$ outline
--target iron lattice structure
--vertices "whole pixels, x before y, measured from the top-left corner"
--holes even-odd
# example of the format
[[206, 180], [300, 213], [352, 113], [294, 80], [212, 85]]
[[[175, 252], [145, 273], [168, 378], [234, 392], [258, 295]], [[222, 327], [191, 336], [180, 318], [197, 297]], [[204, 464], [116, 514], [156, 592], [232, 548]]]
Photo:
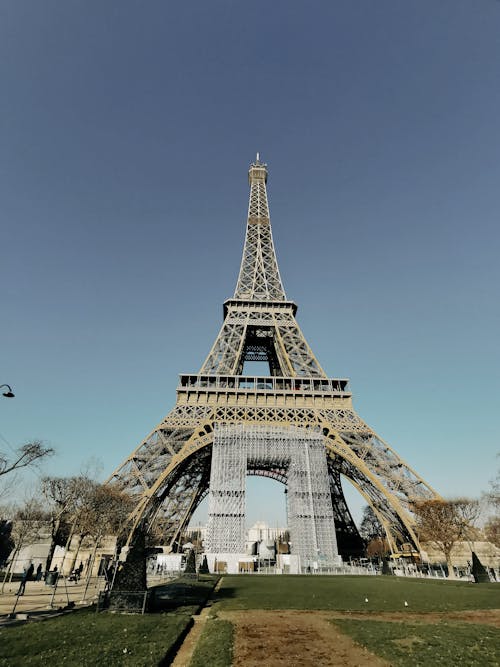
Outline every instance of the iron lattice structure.
[[[138, 500], [131, 519], [131, 537], [138, 525], [161, 520], [167, 542], [176, 550], [182, 532], [199, 504], [209, 491], [212, 461], [219, 444], [232, 437], [237, 459], [257, 434], [265, 440], [273, 433], [275, 443], [288, 431], [291, 452], [301, 439], [320, 438], [329, 482], [328, 512], [323, 506], [313, 513], [316, 517], [333, 515], [333, 522], [325, 518], [325, 525], [335, 525], [335, 535], [324, 541], [326, 551], [337, 549], [342, 556], [360, 553], [362, 543], [344, 497], [340, 478], [345, 477], [356, 487], [373, 509], [386, 531], [391, 549], [397, 553], [405, 543], [419, 549], [411, 509], [413, 501], [436, 497], [436, 492], [411, 468], [355, 413], [347, 379], [327, 377], [306, 341], [295, 318], [297, 305], [286, 297], [279, 272], [272, 236], [266, 186], [268, 169], [258, 158], [249, 168], [250, 194], [245, 243], [235, 295], [225, 302], [223, 323], [215, 342], [198, 374], [181, 374], [175, 407], [116, 470], [109, 480], [132, 494]], [[290, 456], [283, 457], [279, 444], [270, 448], [275, 456], [248, 457], [246, 473], [267, 476], [290, 485]], [[266, 361], [270, 372], [262, 377], [242, 375], [245, 361]], [[214, 477], [223, 479], [223, 462]], [[232, 530], [241, 537], [241, 530], [234, 523]]]

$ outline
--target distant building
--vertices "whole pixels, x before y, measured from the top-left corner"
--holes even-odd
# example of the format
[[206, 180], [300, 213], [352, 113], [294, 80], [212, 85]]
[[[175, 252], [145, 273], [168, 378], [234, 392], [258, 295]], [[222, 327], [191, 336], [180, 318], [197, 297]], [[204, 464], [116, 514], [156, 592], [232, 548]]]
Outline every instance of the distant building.
[[246, 539], [249, 542], [257, 542], [264, 541], [266, 542], [278, 539], [285, 532], [285, 528], [271, 527], [264, 521], [257, 521], [253, 526], [248, 529]]
[[[452, 562], [455, 567], [465, 567], [469, 566], [472, 560], [472, 549], [473, 549], [483, 566], [498, 570], [500, 567], [500, 549], [490, 542], [484, 541], [474, 541], [473, 545], [464, 541], [455, 543], [451, 553]], [[444, 554], [431, 543], [422, 543], [422, 560], [431, 564], [445, 564], [445, 559]]]
[[[282, 540], [286, 532], [286, 528], [272, 527], [265, 521], [258, 521], [246, 530], [245, 549], [247, 554], [251, 554], [258, 555], [264, 548], [263, 544], [269, 553], [271, 545], [278, 541]], [[189, 525], [184, 534], [184, 539], [191, 542], [195, 545], [199, 544], [198, 540], [201, 540], [201, 548], [203, 548], [207, 533], [207, 526], [200, 525], [196, 526]]]

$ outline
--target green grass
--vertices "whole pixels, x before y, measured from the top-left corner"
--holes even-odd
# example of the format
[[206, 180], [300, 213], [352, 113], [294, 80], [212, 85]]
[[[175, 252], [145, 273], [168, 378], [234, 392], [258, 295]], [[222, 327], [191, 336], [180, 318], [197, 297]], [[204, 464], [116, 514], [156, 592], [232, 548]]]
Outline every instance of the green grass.
[[[442, 621], [434, 624], [404, 620], [404, 614], [414, 612], [447, 612], [465, 610], [498, 608], [500, 588], [497, 584], [476, 585], [468, 583], [391, 577], [331, 576], [240, 576], [224, 576], [216, 598], [218, 607], [227, 610], [262, 609], [281, 609], [380, 612], [400, 612], [402, 622], [388, 622], [371, 620], [368, 612], [365, 620], [340, 619], [332, 622], [356, 641], [396, 666], [421, 665], [437, 665], [447, 667], [462, 665], [483, 667], [500, 664], [500, 630], [484, 625]], [[205, 650], [205, 663], [211, 655], [211, 651]], [[190, 667], [201, 667], [201, 663]], [[404, 606], [405, 599], [409, 606]]]
[[496, 628], [480, 625], [461, 623], [446, 623], [442, 622], [438, 624], [387, 622], [364, 620], [337, 620], [333, 622], [339, 629], [372, 652], [386, 659], [394, 666], [425, 665], [452, 667], [459, 665], [470, 667], [498, 666], [500, 657], [500, 631]]
[[191, 608], [181, 608], [175, 612], [166, 614], [128, 615], [95, 612], [84, 610], [49, 620], [15, 627], [0, 628], [0, 665], [11, 667], [34, 665], [62, 664], [83, 667], [132, 665], [136, 666], [157, 665], [188, 623], [192, 612]]
[[[158, 664], [186, 627], [192, 614], [206, 598], [216, 581], [215, 577], [206, 577], [203, 581], [179, 580], [167, 586], [157, 587], [154, 606], [160, 613], [142, 615], [125, 615], [83, 610], [41, 622], [0, 628], [0, 667], [19, 667], [57, 663], [77, 667], [129, 665], [139, 667]], [[405, 613], [450, 611], [498, 608], [500, 585], [479, 584], [390, 577], [311, 576], [224, 576], [217, 598], [217, 607], [230, 610], [253, 609], [304, 609], [375, 612], [386, 611]], [[374, 621], [368, 615], [365, 621], [343, 619], [334, 621], [340, 629], [396, 665], [494, 665], [500, 639], [499, 631], [487, 626], [451, 622], [427, 623]], [[222, 667], [231, 664], [233, 626], [225, 621], [211, 619], [207, 623], [190, 667]], [[403, 607], [406, 599], [410, 607]]]
[[[240, 575], [224, 577], [216, 598], [223, 609], [300, 609], [370, 611], [405, 611], [404, 600], [408, 601], [408, 611], [443, 611], [497, 608], [500, 590], [499, 584], [472, 584], [465, 582], [455, 582], [376, 576], [273, 576]], [[366, 596], [370, 602], [365, 602]]]
[[232, 622], [216, 619], [212, 619], [207, 621], [202, 634], [198, 642], [189, 667], [218, 667], [231, 667], [232, 663], [234, 631]]
[[74, 667], [112, 667], [124, 665], [139, 667], [158, 664], [176, 641], [188, 624], [192, 615], [206, 599], [216, 582], [217, 577], [205, 577], [201, 580], [179, 579], [167, 585], [155, 587], [154, 608], [162, 613], [140, 615], [105, 612], [97, 614], [92, 610], [82, 610], [40, 622], [35, 622], [13, 627], [0, 627], [0, 667], [22, 667], [29, 665], [65, 664]]

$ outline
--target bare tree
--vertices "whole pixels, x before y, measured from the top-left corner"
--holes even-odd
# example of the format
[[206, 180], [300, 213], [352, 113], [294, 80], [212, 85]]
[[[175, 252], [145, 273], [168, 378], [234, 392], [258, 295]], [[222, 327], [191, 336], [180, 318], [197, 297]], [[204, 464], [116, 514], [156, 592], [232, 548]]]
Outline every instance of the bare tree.
[[362, 518], [359, 529], [360, 536], [367, 542], [377, 538], [384, 539], [386, 535], [385, 531], [374, 511], [370, 505], [366, 505], [363, 510]]
[[[488, 501], [496, 510], [500, 509], [500, 468], [496, 474], [495, 478], [490, 481], [490, 491], [486, 495]], [[500, 457], [500, 454], [497, 456]]]
[[496, 546], [500, 548], [500, 517], [497, 515], [489, 518], [485, 524], [483, 530], [485, 536], [487, 540]]
[[413, 508], [416, 518], [420, 541], [429, 542], [441, 551], [445, 557], [450, 579], [455, 577], [451, 557], [452, 550], [456, 543], [463, 540], [471, 541], [478, 535], [473, 523], [477, 520], [479, 513], [479, 501], [463, 498], [459, 499], [449, 500], [434, 499], [422, 501], [414, 504]]
[[42, 459], [52, 455], [55, 451], [51, 448], [45, 446], [40, 440], [34, 440], [23, 445], [17, 449], [11, 459], [7, 458], [3, 453], [0, 453], [0, 476], [16, 471], [31, 465], [34, 465]]
[[50, 567], [55, 549], [56, 545], [63, 546], [66, 542], [75, 516], [79, 501], [85, 488], [87, 487], [86, 479], [82, 477], [71, 477], [67, 478], [59, 477], [43, 477], [41, 484], [42, 494], [48, 502], [49, 506], [51, 537], [51, 542], [46, 561], [46, 572]]
[[375, 512], [370, 505], [366, 505], [363, 509], [362, 519], [359, 528], [359, 533], [365, 543], [365, 548], [366, 556], [370, 558], [376, 557], [381, 558], [391, 552], [390, 547], [386, 537], [386, 533]]
[[481, 513], [481, 505], [479, 500], [467, 498], [458, 498], [453, 501], [457, 515], [457, 521], [462, 523], [462, 531], [463, 539], [469, 542], [469, 543], [473, 549], [473, 542], [480, 537], [480, 532], [476, 527], [477, 522]]
[[12, 523], [11, 538], [14, 544], [14, 549], [10, 556], [9, 565], [5, 573], [2, 589], [9, 574], [11, 578], [13, 565], [22, 548], [35, 541], [39, 538], [41, 530], [46, 526], [47, 519], [47, 515], [39, 501], [35, 499], [29, 499], [19, 508], [13, 510], [12, 517]]
[[487, 540], [499, 547], [500, 547], [500, 470], [498, 470], [495, 477], [490, 482], [490, 490], [484, 494], [484, 499], [488, 510], [493, 511], [493, 514], [486, 520], [483, 531]]
[[376, 537], [371, 539], [366, 546], [366, 556], [369, 558], [383, 558], [392, 552], [389, 544], [386, 538], [380, 537]]
[[87, 487], [85, 495], [81, 500], [81, 505], [76, 523], [76, 529], [82, 536], [90, 536], [93, 540], [99, 542], [105, 534], [116, 534], [120, 532], [132, 508], [132, 502], [130, 496], [117, 488], [110, 485], [91, 482]]
[[82, 540], [87, 537], [94, 545], [92, 560], [105, 535], [119, 535], [132, 509], [132, 502], [130, 496], [117, 488], [106, 484], [101, 484], [82, 476], [81, 481], [80, 494], [77, 500], [73, 523], [73, 533], [78, 536], [78, 544], [74, 554], [71, 570], [74, 566]]

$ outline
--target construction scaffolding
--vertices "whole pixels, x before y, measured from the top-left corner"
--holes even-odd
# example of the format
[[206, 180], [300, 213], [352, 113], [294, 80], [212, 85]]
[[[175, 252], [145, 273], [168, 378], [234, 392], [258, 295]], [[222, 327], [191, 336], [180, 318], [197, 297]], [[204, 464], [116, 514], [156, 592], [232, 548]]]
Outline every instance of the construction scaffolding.
[[[440, 497], [410, 466], [355, 413], [347, 378], [328, 377], [306, 340], [296, 319], [297, 305], [288, 299], [280, 276], [274, 247], [267, 194], [268, 167], [257, 157], [248, 170], [250, 193], [245, 241], [236, 289], [232, 297], [224, 301], [222, 326], [199, 372], [181, 375], [175, 406], [111, 475], [108, 481], [127, 491], [136, 502], [131, 518], [128, 541], [143, 523], [161, 525], [164, 542], [174, 552], [180, 549], [182, 532], [205, 495], [210, 492], [210, 550], [227, 556], [218, 560], [238, 569], [239, 561], [235, 554], [244, 552], [245, 520], [245, 475], [262, 474], [288, 485], [288, 519], [292, 537], [292, 551], [300, 557], [303, 569], [324, 566], [337, 552], [337, 546], [343, 557], [359, 556], [365, 548], [346, 501], [340, 480], [348, 479], [372, 507], [384, 529], [392, 552], [399, 552], [409, 544], [418, 552], [419, 543], [412, 511], [415, 501]], [[246, 362], [260, 362], [268, 365], [262, 376], [243, 375]]]
[[246, 424], [225, 425], [215, 424], [210, 483], [208, 528], [206, 549], [207, 553], [244, 553], [245, 541], [245, 483], [248, 467], [255, 471], [276, 469], [287, 481], [287, 504], [291, 549], [291, 553], [300, 557], [303, 568], [331, 564], [338, 557], [332, 502], [323, 437], [319, 430], [286, 426]]

